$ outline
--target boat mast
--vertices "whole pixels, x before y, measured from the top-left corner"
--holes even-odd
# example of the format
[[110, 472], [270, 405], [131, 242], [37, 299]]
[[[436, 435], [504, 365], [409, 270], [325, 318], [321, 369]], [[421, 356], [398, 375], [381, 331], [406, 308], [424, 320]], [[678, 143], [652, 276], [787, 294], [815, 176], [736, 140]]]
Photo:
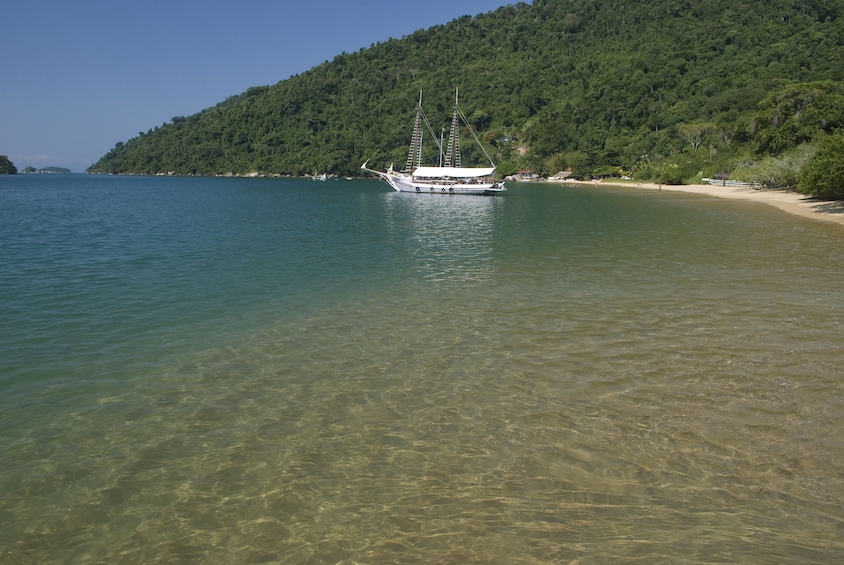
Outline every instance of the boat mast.
[[459, 134], [459, 124], [458, 89], [455, 89], [455, 99], [454, 110], [445, 161], [445, 166], [450, 167], [462, 167]]
[[444, 128], [441, 128], [441, 134], [439, 140], [439, 144], [438, 167], [442, 167], [443, 165], [443, 157], [444, 157], [442, 149], [443, 148], [444, 132]]
[[422, 92], [420, 91], [419, 101], [417, 107], [416, 115], [412, 137], [404, 172], [412, 172], [417, 168], [421, 166], [422, 154]]

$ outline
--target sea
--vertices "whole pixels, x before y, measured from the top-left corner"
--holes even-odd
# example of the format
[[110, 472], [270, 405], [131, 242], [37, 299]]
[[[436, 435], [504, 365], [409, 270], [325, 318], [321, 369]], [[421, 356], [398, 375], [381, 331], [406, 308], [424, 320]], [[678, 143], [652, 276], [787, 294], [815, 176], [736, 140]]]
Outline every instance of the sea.
[[844, 226], [787, 214], [767, 205], [672, 192], [512, 183], [507, 193], [495, 197], [399, 194], [378, 181], [46, 175], [0, 176], [0, 564], [112, 563], [544, 564], [843, 563], [844, 544]]

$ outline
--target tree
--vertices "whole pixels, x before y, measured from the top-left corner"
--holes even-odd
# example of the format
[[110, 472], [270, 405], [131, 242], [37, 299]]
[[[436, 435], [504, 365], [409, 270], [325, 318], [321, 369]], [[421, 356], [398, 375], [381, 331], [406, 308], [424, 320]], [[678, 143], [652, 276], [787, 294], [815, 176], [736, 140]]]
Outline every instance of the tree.
[[802, 169], [798, 183], [798, 189], [802, 192], [811, 196], [823, 199], [844, 199], [844, 135], [840, 134], [824, 135], [817, 143], [817, 150]]
[[678, 128], [680, 135], [691, 145], [694, 152], [696, 152], [707, 136], [712, 131], [716, 129], [716, 125], [709, 123], [695, 123], [691, 124], [680, 124]]
[[0, 155], [0, 174], [15, 174], [18, 172], [17, 169], [8, 158], [6, 155]]
[[760, 108], [755, 114], [750, 124], [751, 135], [760, 153], [777, 154], [803, 143], [810, 141], [820, 131], [831, 132], [844, 126], [844, 84], [832, 81], [792, 84], [772, 94], [760, 103]]

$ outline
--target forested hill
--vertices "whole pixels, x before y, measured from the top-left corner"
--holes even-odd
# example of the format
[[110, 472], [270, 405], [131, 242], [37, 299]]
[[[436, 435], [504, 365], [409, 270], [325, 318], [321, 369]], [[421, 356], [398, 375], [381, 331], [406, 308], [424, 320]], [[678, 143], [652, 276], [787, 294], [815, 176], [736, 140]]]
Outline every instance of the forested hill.
[[[798, 100], [796, 113], [804, 115], [805, 98], [844, 101], [844, 0], [650, 0], [536, 0], [531, 4], [519, 3], [474, 17], [468, 16], [347, 54], [271, 86], [255, 86], [195, 115], [180, 117], [120, 144], [90, 168], [90, 172], [206, 174], [255, 172], [298, 175], [327, 172], [342, 175], [357, 174], [364, 159], [378, 167], [404, 163], [413, 111], [420, 91], [433, 127], [448, 126], [455, 88], [459, 86], [461, 107], [489, 147], [502, 173], [526, 166], [538, 172], [555, 172], [570, 166], [581, 177], [614, 167], [650, 174], [667, 163], [684, 171], [733, 171], [750, 157], [790, 150], [812, 134], [789, 134], [777, 147], [764, 144], [790, 116], [778, 115], [765, 122], [761, 117], [780, 107], [776, 101], [786, 95]], [[844, 111], [833, 105], [815, 122], [796, 127], [833, 130], [844, 126]], [[473, 160], [468, 143], [464, 143], [465, 162]]]

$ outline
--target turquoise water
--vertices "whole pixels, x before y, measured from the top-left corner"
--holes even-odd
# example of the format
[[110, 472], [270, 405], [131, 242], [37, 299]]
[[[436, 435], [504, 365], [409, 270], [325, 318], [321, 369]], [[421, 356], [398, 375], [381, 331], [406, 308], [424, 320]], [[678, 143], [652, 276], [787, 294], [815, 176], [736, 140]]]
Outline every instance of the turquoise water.
[[844, 381], [844, 228], [790, 216], [769, 207], [675, 193], [517, 185], [502, 197], [421, 196], [392, 193], [376, 181], [111, 177], [79, 175], [20, 175], [0, 181], [0, 563], [732, 563], [835, 563], [844, 560]]

